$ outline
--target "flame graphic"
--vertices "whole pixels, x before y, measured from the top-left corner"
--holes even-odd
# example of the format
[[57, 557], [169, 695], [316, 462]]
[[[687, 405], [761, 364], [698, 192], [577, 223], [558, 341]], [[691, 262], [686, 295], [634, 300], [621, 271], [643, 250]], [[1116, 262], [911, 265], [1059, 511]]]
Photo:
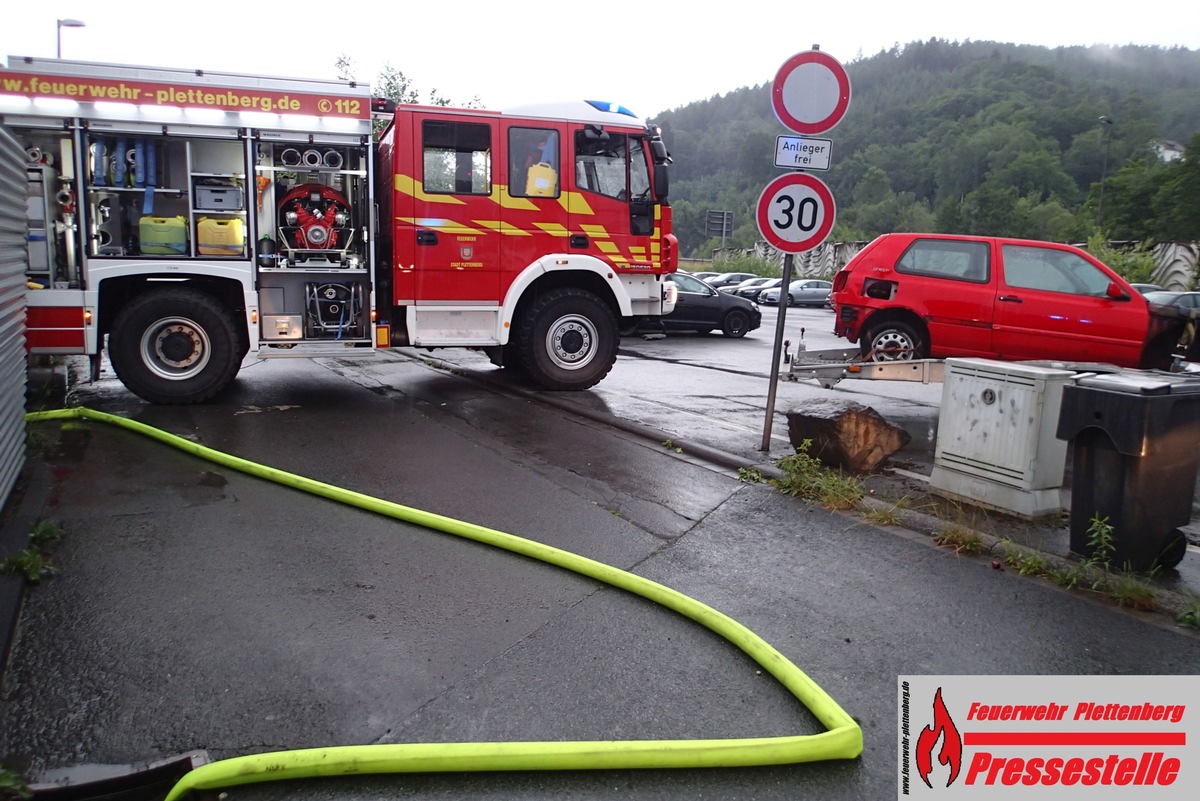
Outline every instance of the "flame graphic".
[[933, 724], [924, 728], [918, 737], [915, 754], [917, 770], [923, 782], [932, 789], [932, 785], [928, 778], [932, 768], [932, 754], [939, 737], [944, 737], [942, 746], [938, 755], [938, 762], [950, 768], [950, 774], [946, 784], [947, 788], [954, 782], [960, 770], [962, 758], [962, 743], [960, 734], [946, 708], [939, 687], [935, 694], [933, 705], [934, 719]]

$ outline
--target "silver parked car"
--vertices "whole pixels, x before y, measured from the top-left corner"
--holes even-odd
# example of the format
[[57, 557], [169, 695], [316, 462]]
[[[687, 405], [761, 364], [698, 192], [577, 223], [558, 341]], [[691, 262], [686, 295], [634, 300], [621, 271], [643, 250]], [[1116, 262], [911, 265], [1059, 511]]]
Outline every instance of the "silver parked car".
[[[787, 305], [824, 306], [829, 305], [832, 282], [821, 279], [798, 279], [790, 283], [787, 290]], [[776, 287], [762, 292], [759, 296], [759, 302], [765, 305], [775, 305], [779, 303], [781, 294], [780, 288]]]

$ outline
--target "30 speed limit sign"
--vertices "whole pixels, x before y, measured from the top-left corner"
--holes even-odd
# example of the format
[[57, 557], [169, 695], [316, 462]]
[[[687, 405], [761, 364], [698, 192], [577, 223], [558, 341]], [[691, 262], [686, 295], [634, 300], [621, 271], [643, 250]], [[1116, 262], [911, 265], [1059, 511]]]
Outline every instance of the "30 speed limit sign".
[[825, 240], [833, 228], [836, 212], [833, 196], [828, 187], [818, 178], [802, 173], [789, 173], [774, 179], [763, 191], [758, 202], [756, 216], [760, 234], [775, 248], [786, 253], [801, 253], [815, 248]]

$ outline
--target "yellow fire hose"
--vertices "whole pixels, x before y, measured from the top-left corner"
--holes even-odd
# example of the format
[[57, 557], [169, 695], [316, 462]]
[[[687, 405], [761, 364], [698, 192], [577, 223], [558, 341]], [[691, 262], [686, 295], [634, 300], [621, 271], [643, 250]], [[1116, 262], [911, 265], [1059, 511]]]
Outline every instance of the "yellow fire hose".
[[776, 765], [859, 757], [864, 746], [860, 727], [829, 695], [777, 650], [735, 620], [675, 590], [604, 563], [514, 535], [408, 507], [265, 466], [206, 447], [133, 420], [84, 408], [27, 413], [27, 422], [75, 419], [93, 420], [128, 429], [224, 467], [376, 513], [513, 552], [551, 564], [641, 596], [697, 622], [734, 644], [786, 687], [828, 730], [816, 734], [754, 738], [683, 740], [455, 743], [339, 746], [247, 755], [201, 765], [182, 777], [165, 799], [175, 801], [191, 790], [208, 790], [274, 780], [387, 773], [663, 768], [698, 768]]

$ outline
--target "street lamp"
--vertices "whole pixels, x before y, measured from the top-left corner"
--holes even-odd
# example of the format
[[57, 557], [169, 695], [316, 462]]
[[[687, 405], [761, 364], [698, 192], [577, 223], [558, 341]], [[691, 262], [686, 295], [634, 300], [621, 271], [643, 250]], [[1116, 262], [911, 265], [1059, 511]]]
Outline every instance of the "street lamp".
[[1098, 204], [1098, 209], [1096, 223], [1097, 229], [1100, 229], [1102, 220], [1103, 202], [1106, 182], [1107, 164], [1109, 154], [1110, 136], [1114, 120], [1106, 115], [1103, 115], [1098, 118], [1103, 127], [1105, 147], [1102, 165], [1102, 178]]
[[85, 23], [79, 20], [73, 19], [57, 19], [57, 28], [56, 32], [57, 38], [57, 44], [56, 57], [61, 59], [61, 31], [63, 27], [74, 28], [78, 28], [85, 27]]

